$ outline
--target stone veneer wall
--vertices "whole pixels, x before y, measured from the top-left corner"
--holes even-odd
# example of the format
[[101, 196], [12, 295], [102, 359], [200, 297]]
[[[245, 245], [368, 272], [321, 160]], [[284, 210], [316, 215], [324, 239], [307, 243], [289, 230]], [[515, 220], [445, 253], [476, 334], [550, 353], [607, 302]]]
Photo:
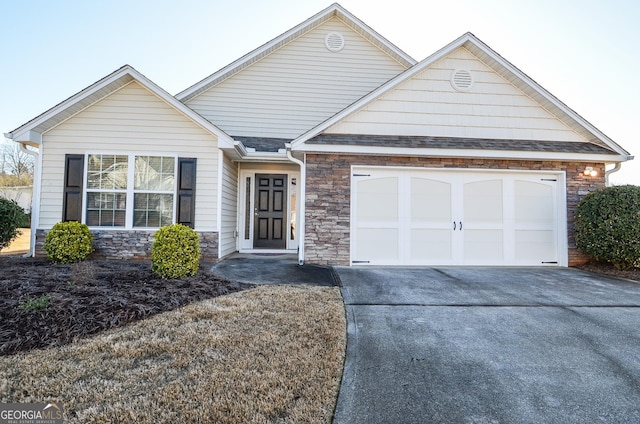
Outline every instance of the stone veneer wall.
[[[307, 154], [306, 189], [305, 261], [310, 264], [349, 265], [350, 251], [350, 171], [352, 165], [375, 166], [396, 166], [438, 168], [458, 168], [536, 171], [540, 170], [565, 171], [567, 190], [567, 228], [570, 266], [585, 262], [587, 258], [575, 248], [574, 223], [575, 209], [580, 200], [588, 193], [605, 186], [605, 167], [603, 163], [504, 160], [474, 159], [455, 159], [404, 157], [372, 157], [359, 155], [317, 154]], [[592, 166], [599, 172], [597, 177], [584, 176], [584, 166]]]
[[[114, 259], [150, 259], [151, 255], [151, 248], [154, 238], [155, 230], [133, 230], [129, 231], [121, 230], [91, 230], [94, 237], [93, 244], [95, 251], [91, 256], [95, 258]], [[201, 256], [201, 260], [218, 260], [218, 232], [198, 232], [202, 252]], [[46, 256], [44, 249], [44, 243], [46, 235], [46, 230], [37, 230], [36, 235], [36, 256]]]

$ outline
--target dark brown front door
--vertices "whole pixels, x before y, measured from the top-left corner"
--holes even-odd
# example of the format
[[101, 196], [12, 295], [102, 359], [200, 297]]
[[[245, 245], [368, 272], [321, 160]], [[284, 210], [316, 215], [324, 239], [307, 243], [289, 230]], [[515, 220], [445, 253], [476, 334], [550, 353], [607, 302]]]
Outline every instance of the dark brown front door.
[[287, 175], [277, 174], [256, 174], [255, 206], [254, 223], [254, 248], [286, 249], [286, 222], [287, 188]]

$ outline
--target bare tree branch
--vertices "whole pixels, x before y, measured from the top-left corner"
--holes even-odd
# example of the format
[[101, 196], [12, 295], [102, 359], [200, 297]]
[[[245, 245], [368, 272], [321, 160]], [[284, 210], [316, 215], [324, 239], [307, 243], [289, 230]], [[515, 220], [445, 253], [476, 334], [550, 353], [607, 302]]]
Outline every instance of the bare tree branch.
[[0, 185], [20, 186], [31, 185], [33, 181], [34, 163], [34, 158], [30, 155], [22, 151], [18, 143], [11, 141], [3, 141], [0, 146], [0, 178], [1, 176]]

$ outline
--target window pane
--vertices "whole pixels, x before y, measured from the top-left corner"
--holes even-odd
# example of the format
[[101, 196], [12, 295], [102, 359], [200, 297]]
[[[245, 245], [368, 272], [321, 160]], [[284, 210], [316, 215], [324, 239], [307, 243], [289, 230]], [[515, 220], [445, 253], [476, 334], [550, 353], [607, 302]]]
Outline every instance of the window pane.
[[175, 159], [170, 157], [148, 156], [136, 156], [135, 163], [134, 190], [141, 190], [168, 191], [173, 190], [174, 172], [174, 165]]
[[124, 226], [126, 214], [126, 194], [122, 193], [102, 192], [98, 193], [90, 192], [87, 195], [87, 208], [86, 221], [88, 226]]
[[146, 227], [146, 210], [135, 210], [134, 213], [134, 227]]
[[113, 216], [113, 220], [114, 226], [125, 226], [126, 212], [127, 211], [119, 210], [115, 210]]
[[147, 204], [148, 206], [148, 197], [140, 194], [138, 194], [134, 196], [134, 209], [137, 210], [144, 210], [148, 209]]
[[147, 226], [150, 227], [159, 227], [160, 225], [160, 214], [158, 211], [150, 210], [148, 211], [148, 215]]
[[175, 158], [165, 157], [162, 160], [162, 180], [160, 189], [164, 191], [170, 191], [174, 189], [174, 176]]
[[87, 185], [87, 189], [126, 189], [127, 185], [128, 163], [127, 156], [117, 155], [90, 155], [88, 160]]
[[174, 158], [168, 157], [164, 157], [162, 163], [162, 173], [165, 174], [169, 174], [173, 175], [174, 173], [174, 168], [175, 162]]
[[159, 189], [162, 191], [172, 191], [174, 188], [174, 175], [172, 174], [163, 174]]
[[88, 210], [87, 213], [86, 220], [86, 224], [89, 226], [99, 226], [100, 218], [100, 211], [98, 210]]
[[134, 193], [134, 227], [158, 227], [172, 223], [173, 209], [173, 194], [140, 193]]

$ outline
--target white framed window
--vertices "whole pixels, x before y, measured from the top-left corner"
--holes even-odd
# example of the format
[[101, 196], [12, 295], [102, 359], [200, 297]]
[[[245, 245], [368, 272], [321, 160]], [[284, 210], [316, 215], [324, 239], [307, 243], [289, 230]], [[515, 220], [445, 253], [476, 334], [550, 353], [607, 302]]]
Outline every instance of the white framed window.
[[91, 227], [142, 228], [158, 228], [162, 226], [172, 224], [175, 220], [176, 170], [177, 157], [167, 156], [96, 154], [89, 154], [87, 158], [86, 177], [86, 196], [85, 223]]
[[105, 155], [93, 154], [88, 156], [87, 165], [86, 224], [90, 226], [111, 227], [124, 227], [126, 223], [126, 204], [128, 177], [128, 157], [124, 155]]
[[135, 156], [134, 185], [133, 227], [159, 227], [173, 223], [175, 175], [175, 158], [171, 157], [151, 156]]

